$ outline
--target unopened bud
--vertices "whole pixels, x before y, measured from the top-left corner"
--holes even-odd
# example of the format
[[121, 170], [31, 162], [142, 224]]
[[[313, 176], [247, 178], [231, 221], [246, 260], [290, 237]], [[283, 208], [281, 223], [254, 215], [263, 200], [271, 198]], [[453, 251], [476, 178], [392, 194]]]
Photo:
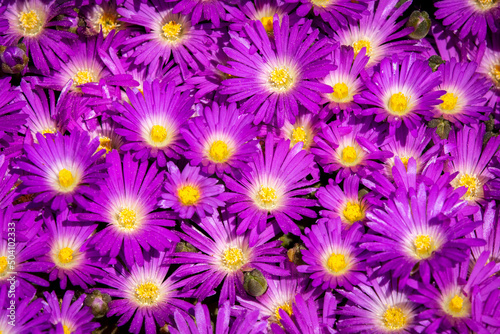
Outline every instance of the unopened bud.
[[190, 252], [194, 253], [198, 252], [198, 251], [194, 246], [187, 242], [182, 241], [177, 243], [175, 248], [175, 252]]
[[450, 122], [446, 120], [442, 120], [436, 129], [436, 133], [438, 134], [441, 139], [447, 139], [450, 131], [451, 129]]
[[411, 34], [410, 32], [409, 37], [413, 39], [421, 39], [425, 37], [428, 33], [430, 29], [431, 25], [431, 21], [427, 12], [423, 11], [413, 11], [408, 20], [406, 24], [407, 27], [413, 27], [415, 30]]
[[1, 68], [4, 73], [13, 74], [20, 73], [25, 67], [30, 59], [26, 55], [26, 48], [22, 43], [17, 46], [10, 46], [6, 47], [4, 46], [0, 46], [0, 58]]
[[445, 62], [441, 57], [437, 55], [434, 55], [430, 57], [428, 61], [429, 65], [433, 71], [433, 72], [437, 71], [437, 70], [440, 65], [445, 63]]
[[109, 310], [108, 304], [111, 300], [111, 297], [107, 294], [101, 294], [101, 292], [97, 290], [93, 290], [92, 294], [86, 296], [84, 303], [91, 308], [93, 314], [95, 318], [100, 318], [104, 316]]
[[395, 8], [399, 8], [400, 7], [405, 3], [411, 0], [401, 0], [397, 2], [395, 6]]
[[254, 269], [251, 271], [244, 272], [244, 281], [243, 285], [246, 292], [250, 295], [256, 297], [260, 296], [266, 292], [268, 285], [266, 280], [261, 271], [257, 269]]
[[294, 247], [293, 247], [287, 251], [287, 255], [290, 262], [292, 262], [297, 265], [301, 265], [304, 264], [302, 257], [301, 250], [305, 249], [305, 247], [296, 243], [295, 243]]

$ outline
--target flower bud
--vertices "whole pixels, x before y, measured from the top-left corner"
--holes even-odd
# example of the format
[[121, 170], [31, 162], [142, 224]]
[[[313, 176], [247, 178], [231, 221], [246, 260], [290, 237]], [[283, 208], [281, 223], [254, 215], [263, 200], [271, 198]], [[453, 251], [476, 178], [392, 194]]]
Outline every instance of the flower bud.
[[421, 39], [425, 37], [428, 33], [430, 29], [431, 25], [431, 21], [427, 12], [423, 11], [413, 11], [408, 20], [406, 24], [407, 27], [413, 27], [415, 28], [414, 32], [410, 33], [409, 37], [413, 39]]
[[293, 247], [287, 251], [287, 255], [290, 262], [292, 262], [297, 265], [299, 265], [304, 264], [304, 261], [302, 259], [302, 257], [301, 250], [305, 249], [304, 246], [300, 245], [297, 243], [295, 243], [294, 247]]
[[190, 252], [195, 253], [199, 251], [194, 247], [194, 246], [187, 242], [181, 241], [176, 244], [175, 252]]
[[107, 294], [101, 294], [101, 292], [97, 290], [93, 290], [92, 294], [86, 296], [84, 303], [91, 308], [93, 314], [95, 318], [100, 318], [104, 316], [109, 310], [108, 304], [111, 300], [111, 297]]
[[440, 65], [445, 63], [445, 62], [441, 57], [437, 55], [434, 55], [430, 57], [428, 61], [429, 65], [433, 71], [434, 72], [437, 70]]
[[256, 297], [260, 296], [266, 292], [268, 285], [266, 280], [261, 271], [257, 269], [254, 269], [251, 271], [244, 272], [244, 281], [243, 285], [246, 292], [250, 295]]
[[25, 67], [30, 59], [26, 55], [26, 48], [22, 43], [17, 46], [10, 46], [6, 47], [4, 46], [0, 46], [0, 57], [1, 69], [4, 73], [13, 74], [20, 73]]

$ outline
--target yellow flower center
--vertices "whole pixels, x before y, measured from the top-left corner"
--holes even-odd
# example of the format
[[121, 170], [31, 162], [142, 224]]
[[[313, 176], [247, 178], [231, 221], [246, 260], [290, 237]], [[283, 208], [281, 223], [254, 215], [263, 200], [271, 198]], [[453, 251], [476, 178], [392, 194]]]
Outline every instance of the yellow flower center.
[[354, 56], [356, 57], [362, 49], [363, 47], [366, 48], [366, 55], [369, 56], [372, 50], [370, 41], [368, 40], [360, 40], [353, 43], [352, 46], [354, 50]]
[[31, 36], [35, 36], [41, 31], [43, 24], [39, 16], [33, 9], [28, 12], [22, 12], [18, 14], [19, 23], [19, 27], [24, 31], [24, 35]]
[[45, 136], [45, 134], [50, 133], [54, 133], [57, 131], [54, 129], [47, 128], [43, 130], [40, 133]]
[[164, 141], [167, 137], [167, 131], [165, 127], [161, 125], [154, 125], [151, 130], [150, 137], [151, 135], [151, 140], [156, 143], [160, 143]]
[[278, 321], [282, 320], [281, 319], [281, 317], [279, 314], [279, 310], [281, 309], [285, 311], [289, 316], [291, 316], [293, 312], [292, 307], [290, 302], [287, 302], [282, 305], [277, 307], [275, 311], [275, 314]]
[[159, 297], [160, 293], [159, 292], [159, 287], [155, 284], [151, 282], [147, 282], [138, 285], [135, 290], [135, 296], [136, 298], [141, 304], [150, 305], [154, 304]]
[[181, 24], [174, 21], [171, 21], [162, 26], [163, 35], [166, 40], [173, 42], [178, 40], [180, 36], [182, 28]]
[[333, 87], [333, 91], [332, 96], [334, 101], [337, 102], [341, 102], [348, 97], [349, 93], [349, 90], [347, 85], [343, 82], [339, 83], [336, 83]]
[[78, 71], [74, 77], [73, 78], [73, 84], [74, 86], [78, 86], [92, 82], [95, 82], [95, 80], [93, 76], [89, 70], [84, 70], [82, 71]]
[[450, 310], [456, 313], [460, 313], [462, 310], [464, 303], [464, 302], [463, 298], [457, 295], [455, 295], [450, 301], [448, 306]]
[[60, 185], [64, 188], [68, 188], [72, 186], [74, 184], [75, 180], [75, 179], [70, 171], [66, 169], [59, 170], [58, 177]]
[[66, 248], [63, 248], [59, 251], [58, 258], [60, 262], [61, 263], [65, 264], [70, 263], [73, 259], [73, 255], [74, 251], [70, 248], [68, 247], [64, 247]]
[[466, 186], [468, 191], [464, 194], [463, 199], [470, 200], [474, 200], [478, 196], [479, 184], [478, 179], [474, 175], [464, 174], [460, 177], [459, 182], [459, 186]]
[[103, 36], [105, 37], [113, 30], [118, 29], [120, 25], [118, 21], [118, 17], [117, 13], [113, 12], [103, 12], [102, 14], [97, 21], [97, 22], [100, 26], [102, 28]]
[[223, 252], [222, 257], [222, 262], [225, 267], [230, 270], [233, 271], [239, 270], [244, 264], [245, 263], [243, 251], [240, 248], [236, 247], [230, 247]]
[[434, 250], [434, 243], [432, 239], [429, 235], [423, 235], [421, 234], [416, 236], [415, 241], [414, 239], [415, 252], [420, 258], [424, 259], [430, 257], [432, 253]]
[[344, 163], [348, 164], [352, 164], [357, 158], [357, 153], [355, 148], [351, 146], [346, 146], [342, 151], [342, 159]]
[[266, 17], [262, 17], [260, 20], [262, 23], [267, 33], [272, 33], [273, 31], [273, 16], [270, 16]]
[[288, 89], [291, 85], [293, 83], [293, 79], [290, 75], [289, 69], [285, 67], [275, 67], [273, 71], [270, 73], [269, 78], [269, 82], [273, 88], [274, 88], [279, 91], [284, 91]]
[[400, 157], [401, 162], [404, 164], [406, 170], [407, 170], [408, 166], [409, 157]]
[[307, 136], [306, 131], [305, 133], [304, 128], [303, 126], [301, 127], [297, 127], [292, 130], [291, 139], [293, 140], [291, 141], [292, 145], [294, 145], [299, 142], [304, 142], [302, 143], [306, 144]]
[[398, 307], [389, 307], [385, 312], [382, 317], [383, 319], [383, 323], [386, 328], [390, 330], [399, 330], [405, 327], [407, 321], [407, 317], [402, 309]]
[[193, 205], [197, 203], [200, 197], [200, 192], [197, 187], [195, 187], [188, 185], [189, 186], [184, 186], [178, 189], [178, 196], [180, 200], [183, 205], [188, 206]]
[[72, 333], [68, 326], [64, 325], [63, 326], [63, 333], [66, 334], [70, 334]]
[[340, 254], [332, 253], [329, 258], [327, 262], [327, 265], [330, 271], [334, 274], [342, 274], [345, 270], [347, 266], [347, 263], [343, 254], [339, 253]]
[[399, 92], [397, 93], [392, 95], [389, 101], [389, 107], [392, 112], [397, 114], [400, 115], [406, 114], [408, 111], [408, 103], [411, 97], [412, 96], [406, 97], [403, 93]]
[[314, 6], [323, 7], [323, 8], [327, 6], [332, 1], [330, 0], [311, 0], [311, 2]]
[[276, 194], [276, 190], [274, 188], [261, 186], [261, 187], [257, 195], [257, 197], [259, 201], [264, 208], [269, 210], [274, 208], [276, 206], [278, 198]]
[[496, 0], [476, 0], [478, 5], [479, 5], [480, 9], [484, 10], [488, 10], [494, 7], [495, 5]]
[[493, 64], [491, 71], [491, 75], [497, 86], [498, 87], [500, 87], [500, 64], [495, 64], [494, 66]]
[[455, 111], [453, 110], [455, 109], [458, 99], [459, 98], [452, 93], [447, 93], [440, 97], [440, 99], [444, 102], [440, 104], [440, 108], [445, 112]]
[[7, 257], [5, 256], [0, 256], [0, 274], [4, 273], [6, 271], [8, 264]]
[[111, 142], [111, 139], [105, 136], [99, 138], [99, 143], [100, 143], [98, 148], [97, 151], [104, 149], [105, 149], [107, 154], [108, 153], [112, 150]]
[[134, 228], [137, 220], [137, 215], [135, 210], [125, 207], [118, 213], [118, 218], [120, 226], [124, 228], [129, 230]]
[[227, 160], [229, 156], [229, 152], [227, 144], [224, 141], [218, 140], [211, 145], [209, 152], [210, 159], [216, 162], [222, 163], [223, 162], [227, 161]]
[[347, 203], [343, 211], [343, 214], [346, 220], [348, 220], [351, 224], [355, 222], [360, 221], [365, 218], [364, 217], [364, 213], [362, 208], [360, 204], [356, 202], [347, 202]]

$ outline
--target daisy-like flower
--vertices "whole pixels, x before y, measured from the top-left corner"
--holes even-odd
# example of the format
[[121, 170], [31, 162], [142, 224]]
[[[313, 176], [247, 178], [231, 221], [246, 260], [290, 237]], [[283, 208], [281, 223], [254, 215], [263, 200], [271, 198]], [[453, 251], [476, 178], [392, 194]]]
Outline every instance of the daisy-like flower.
[[169, 59], [172, 54], [175, 61], [181, 68], [182, 74], [186, 77], [189, 67], [196, 70], [201, 69], [208, 65], [208, 55], [210, 49], [216, 49], [215, 40], [218, 34], [210, 30], [211, 24], [201, 24], [197, 25], [192, 22], [190, 15], [176, 14], [172, 12], [173, 5], [163, 1], [153, 0], [147, 3], [141, 3], [136, 7], [133, 1], [124, 3], [125, 8], [119, 8], [118, 13], [123, 16], [122, 21], [141, 26], [147, 29], [147, 33], [142, 33], [125, 41], [122, 46], [122, 51], [126, 52], [135, 49], [131, 55], [134, 59], [134, 63], [138, 65], [142, 64], [162, 67]]
[[401, 28], [405, 25], [406, 19], [396, 23], [397, 18], [402, 15], [411, 4], [409, 1], [404, 3], [398, 8], [394, 10], [388, 10], [395, 7], [397, 0], [382, 0], [377, 3], [376, 8], [371, 9], [369, 15], [363, 16], [357, 24], [350, 24], [335, 31], [335, 39], [342, 45], [353, 46], [355, 58], [364, 47], [369, 60], [366, 66], [371, 67], [379, 62], [388, 55], [398, 55], [402, 56], [411, 52], [417, 53], [425, 49], [416, 45], [417, 41], [407, 39], [397, 40], [406, 36], [414, 31], [413, 27]]
[[81, 294], [73, 303], [74, 291], [66, 291], [60, 304], [58, 297], [54, 291], [51, 292], [45, 291], [44, 294], [46, 302], [44, 302], [44, 312], [51, 315], [48, 322], [55, 326], [53, 333], [87, 333], [91, 332], [100, 326], [100, 324], [92, 321], [94, 317], [89, 307], [83, 305], [86, 294]]
[[82, 194], [92, 198], [92, 193], [98, 189], [98, 185], [105, 176], [106, 164], [95, 164], [102, 154], [96, 153], [99, 143], [97, 139], [90, 141], [89, 135], [85, 132], [74, 131], [68, 136], [64, 136], [60, 133], [46, 137], [40, 133], [36, 134], [37, 143], [31, 146], [25, 146], [26, 155], [22, 161], [17, 162], [20, 171], [25, 171], [25, 175], [19, 176], [22, 182], [22, 191], [20, 188], [20, 195], [39, 193], [34, 199], [35, 203], [43, 203], [53, 210], [63, 211], [74, 199], [83, 205], [84, 201]]
[[496, 205], [495, 201], [491, 201], [487, 205], [482, 216], [483, 224], [479, 225], [469, 236], [471, 238], [478, 238], [486, 241], [486, 246], [471, 248], [472, 263], [477, 262], [479, 258], [484, 251], [488, 252], [490, 256], [488, 260], [490, 262], [494, 262], [495, 264], [494, 272], [500, 272], [500, 243], [497, 241], [500, 240], [500, 207]]
[[220, 178], [224, 172], [236, 174], [238, 170], [246, 168], [247, 164], [251, 157], [258, 149], [257, 141], [253, 139], [257, 136], [257, 128], [250, 125], [253, 119], [252, 115], [240, 116], [235, 103], [220, 106], [214, 101], [211, 108], [206, 106], [202, 115], [191, 119], [188, 124], [189, 128], [183, 129], [182, 134], [190, 149], [185, 152], [185, 157], [190, 160], [192, 165], [201, 165], [203, 171], [210, 175], [216, 173]]
[[0, 145], [4, 148], [8, 147], [13, 140], [12, 135], [17, 133], [26, 122], [27, 116], [20, 111], [26, 103], [18, 100], [19, 91], [12, 88], [9, 77], [4, 78], [0, 79], [0, 91], [4, 92], [0, 95]]
[[314, 139], [319, 131], [322, 124], [321, 118], [317, 115], [315, 115], [299, 107], [299, 115], [295, 118], [295, 122], [293, 124], [286, 120], [285, 121], [283, 127], [280, 128], [280, 137], [286, 139], [290, 140], [290, 148], [291, 148], [300, 142], [304, 145], [301, 147], [309, 152], [311, 147], [315, 145], [315, 141]]
[[241, 235], [236, 235], [236, 218], [224, 215], [221, 218], [217, 212], [214, 216], [203, 218], [200, 225], [203, 231], [185, 223], [181, 226], [184, 233], [179, 236], [201, 251], [195, 253], [187, 252], [174, 253], [171, 262], [182, 264], [180, 268], [173, 274], [175, 278], [186, 278], [182, 281], [184, 285], [183, 292], [195, 288], [193, 295], [202, 300], [211, 294], [222, 283], [221, 293], [219, 299], [219, 306], [228, 299], [233, 306], [237, 295], [246, 295], [243, 285], [243, 272], [258, 268], [264, 275], [286, 275], [290, 273], [274, 265], [285, 262], [284, 249], [280, 247], [280, 240], [270, 241], [275, 235], [271, 225], [260, 234], [254, 246], [249, 246], [249, 231]]
[[416, 323], [416, 317], [419, 312], [416, 305], [408, 298], [409, 288], [399, 289], [395, 280], [378, 278], [369, 280], [367, 283], [362, 283], [352, 291], [336, 290], [349, 300], [348, 304], [340, 308], [336, 313], [341, 315], [337, 325], [340, 332], [345, 333], [360, 333], [364, 332], [381, 333], [399, 333], [414, 332], [413, 328]]
[[492, 111], [490, 107], [485, 106], [486, 100], [485, 95], [491, 86], [489, 82], [478, 73], [476, 73], [477, 63], [459, 62], [453, 58], [440, 66], [437, 71], [441, 74], [442, 83], [435, 89], [447, 91], [444, 95], [440, 97], [441, 103], [435, 107], [436, 117], [440, 116], [454, 123], [466, 123], [464, 124], [476, 123], [481, 120], [486, 120], [485, 115]]
[[118, 14], [116, 1], [110, 1], [99, 4], [94, 4], [82, 7], [80, 10], [80, 15], [85, 19], [87, 30], [90, 34], [95, 35], [102, 31], [103, 37], [107, 37], [110, 32], [114, 30], [116, 32], [122, 30], [126, 27], [125, 23], [121, 21], [121, 16]]
[[[91, 122], [92, 121], [85, 122], [85, 128], [89, 131], [92, 138], [99, 138], [99, 146], [97, 150], [98, 151], [105, 149], [104, 156], [111, 151], [114, 150], [120, 151], [121, 146], [124, 144], [123, 138], [114, 131], [119, 127], [111, 118], [108, 118], [104, 120], [100, 120], [95, 119]], [[92, 126], [90, 123], [93, 123]]]
[[68, 224], [67, 220], [69, 211], [65, 210], [54, 218], [51, 213], [45, 212], [44, 220], [49, 236], [48, 244], [51, 250], [40, 260], [53, 263], [54, 267], [50, 270], [49, 281], [59, 279], [61, 289], [66, 290], [68, 278], [73, 286], [78, 285], [84, 289], [96, 284], [94, 278], [101, 276], [105, 273], [100, 269], [101, 265], [98, 252], [85, 248], [84, 244], [95, 230], [97, 225], [76, 226]]
[[478, 65], [477, 72], [486, 77], [493, 86], [486, 94], [485, 96], [488, 100], [488, 106], [492, 107], [497, 115], [500, 111], [500, 37], [500, 33], [493, 34], [473, 52], [470, 52], [472, 57]]
[[435, 7], [438, 8], [435, 13], [437, 19], [443, 19], [443, 25], [449, 26], [449, 29], [459, 31], [458, 38], [463, 39], [470, 34], [475, 38], [477, 35], [478, 40], [483, 41], [487, 34], [488, 26], [492, 32], [496, 32], [500, 28], [500, 24], [497, 22], [500, 14], [500, 2], [496, 0], [461, 0], [457, 1], [447, 0], [441, 0], [434, 3]]
[[337, 114], [342, 110], [346, 114], [352, 111], [358, 113], [361, 108], [358, 104], [354, 102], [354, 96], [360, 94], [363, 88], [362, 80], [359, 76], [360, 72], [364, 69], [370, 58], [365, 55], [367, 49], [361, 49], [356, 57], [354, 57], [354, 49], [344, 46], [333, 52], [334, 63], [338, 66], [336, 70], [329, 73], [322, 82], [333, 88], [333, 93], [324, 95], [321, 103], [328, 103], [327, 107]]
[[112, 165], [108, 168], [109, 175], [94, 202], [88, 203], [85, 209], [90, 213], [81, 213], [76, 215], [79, 220], [94, 222], [107, 222], [107, 226], [93, 236], [89, 244], [97, 249], [101, 255], [108, 255], [113, 258], [120, 254], [128, 265], [135, 263], [142, 265], [143, 261], [141, 248], [148, 251], [152, 248], [161, 251], [169, 247], [171, 241], [178, 241], [177, 237], [165, 227], [175, 225], [171, 214], [167, 212], [155, 212], [160, 195], [162, 182], [164, 178], [164, 171], [159, 172], [154, 164], [148, 168], [148, 163], [134, 160], [130, 154], [125, 154], [122, 159], [117, 151], [113, 151], [106, 155], [106, 161]]
[[356, 174], [361, 177], [365, 176], [375, 170], [384, 168], [377, 160], [384, 160], [390, 157], [392, 153], [385, 151], [381, 151], [379, 147], [386, 141], [385, 135], [387, 127], [383, 124], [377, 124], [373, 121], [373, 117], [356, 118], [352, 116], [347, 116], [324, 126], [321, 131], [315, 138], [316, 146], [311, 149], [319, 164], [329, 173], [339, 170], [334, 181], [338, 184], [343, 179], [352, 174]]
[[259, 52], [250, 52], [248, 47], [236, 40], [231, 41], [231, 48], [224, 48], [224, 52], [233, 60], [227, 61], [227, 66], [219, 65], [218, 69], [234, 77], [222, 82], [220, 93], [230, 95], [227, 102], [236, 102], [241, 101], [240, 112], [245, 113], [255, 114], [254, 123], [276, 123], [279, 127], [283, 126], [285, 118], [293, 124], [299, 111], [298, 102], [315, 114], [319, 111], [320, 93], [332, 93], [332, 88], [314, 80], [325, 77], [334, 67], [330, 60], [323, 59], [336, 47], [326, 38], [317, 41], [319, 33], [317, 29], [307, 34], [311, 26], [311, 21], [306, 21], [302, 26], [297, 24], [289, 26], [289, 17], [285, 15], [280, 22], [276, 14], [273, 19], [274, 34], [281, 37], [272, 39], [267, 34], [261, 22], [253, 22], [245, 27], [245, 32]]
[[136, 159], [146, 160], [150, 157], [157, 159], [158, 164], [162, 167], [166, 166], [167, 158], [179, 159], [179, 154], [187, 147], [182, 143], [180, 132], [181, 128], [193, 112], [192, 107], [194, 99], [189, 96], [189, 92], [183, 92], [175, 88], [175, 83], [171, 82], [167, 85], [161, 85], [158, 80], [152, 82], [145, 82], [143, 93], [127, 89], [127, 95], [131, 104], [114, 102], [114, 106], [122, 115], [113, 116], [113, 120], [124, 127], [114, 130], [120, 135], [124, 137], [125, 144], [120, 148], [124, 151], [131, 151]]
[[419, 270], [421, 275], [425, 277], [431, 272], [435, 272], [454, 265], [468, 257], [467, 251], [472, 247], [484, 245], [484, 239], [464, 239], [480, 222], [473, 222], [468, 218], [461, 218], [462, 209], [467, 208], [467, 203], [458, 199], [464, 191], [451, 189], [446, 183], [450, 178], [445, 175], [443, 179], [429, 186], [422, 182], [416, 181], [416, 163], [414, 159], [409, 159], [407, 170], [401, 161], [397, 161], [393, 170], [394, 179], [396, 183], [396, 190], [381, 205], [373, 207], [367, 214], [367, 225], [371, 231], [365, 235], [361, 246], [373, 253], [367, 260], [369, 264], [383, 262], [375, 274], [380, 275], [390, 272], [393, 278], [398, 277], [400, 286], [404, 286], [412, 270]]
[[371, 105], [358, 112], [362, 115], [368, 115], [375, 114], [375, 121], [380, 122], [388, 120], [391, 134], [403, 123], [416, 135], [415, 129], [422, 119], [428, 120], [433, 114], [432, 109], [441, 102], [439, 98], [447, 92], [442, 90], [432, 90], [440, 84], [440, 73], [433, 72], [427, 62], [416, 60], [414, 55], [406, 57], [400, 62], [396, 54], [391, 58], [383, 58], [380, 66], [371, 78], [366, 75], [362, 78], [367, 89], [354, 98], [356, 102]]
[[162, 327], [167, 323], [173, 323], [173, 315], [176, 309], [187, 311], [193, 305], [182, 299], [191, 297], [190, 293], [179, 292], [182, 284], [168, 276], [169, 266], [164, 264], [167, 255], [163, 252], [159, 252], [158, 257], [151, 257], [144, 253], [145, 260], [143, 264], [134, 263], [124, 268], [120, 263], [105, 269], [108, 273], [100, 282], [110, 287], [99, 290], [115, 298], [109, 304], [108, 317], [115, 315], [120, 316], [116, 326], [122, 326], [132, 319], [129, 329], [130, 333], [138, 334], [145, 326], [145, 334], [152, 334], [157, 333], [157, 324]]
[[457, 131], [451, 131], [449, 137], [449, 141], [451, 149], [450, 154], [452, 159], [448, 161], [445, 170], [451, 174], [457, 172], [459, 173], [451, 183], [454, 188], [462, 187], [466, 187], [467, 191], [461, 199], [468, 201], [471, 206], [477, 203], [484, 203], [485, 189], [485, 184], [494, 177], [487, 169], [488, 164], [500, 145], [500, 137], [493, 137], [488, 140], [487, 144], [483, 146], [483, 140], [485, 132], [485, 124], [466, 126]]
[[226, 204], [217, 197], [224, 192], [224, 185], [218, 183], [218, 178], [209, 178], [200, 174], [200, 167], [191, 167], [188, 163], [181, 173], [177, 166], [172, 162], [167, 162], [168, 171], [167, 176], [168, 178], [164, 185], [165, 192], [162, 193], [162, 198], [159, 202], [160, 208], [172, 208], [175, 212], [179, 213], [180, 218], [187, 219], [191, 219], [195, 211], [199, 217], [204, 217], [205, 213], [212, 214], [218, 207], [222, 207]]
[[[68, 41], [75, 38], [75, 35], [69, 32], [64, 29], [71, 25], [68, 17], [77, 15], [73, 10], [74, 1], [66, 1], [62, 3], [54, 0], [46, 2], [39, 0], [24, 0], [3, 4], [7, 7], [5, 11], [0, 17], [0, 21], [5, 24], [0, 23], [0, 27], [4, 26], [4, 30], [0, 28], [0, 45], [16, 45], [20, 42], [26, 45], [26, 53], [30, 59], [32, 59], [36, 68], [40, 70], [43, 74], [48, 74], [50, 69], [60, 70], [62, 64], [68, 61], [73, 52], [68, 45]], [[55, 29], [59, 27], [63, 29]]]
[[320, 215], [325, 218], [332, 219], [340, 218], [345, 227], [347, 228], [356, 222], [364, 222], [369, 205], [365, 197], [360, 194], [359, 182], [360, 180], [358, 176], [354, 175], [349, 175], [343, 182], [343, 189], [342, 189], [330, 179], [329, 184], [324, 187], [320, 187], [316, 193], [319, 203], [323, 209], [320, 211]]
[[227, 187], [233, 193], [226, 193], [225, 198], [228, 204], [228, 211], [237, 214], [243, 220], [238, 224], [237, 233], [241, 234], [250, 229], [250, 245], [253, 246], [258, 239], [258, 235], [264, 231], [267, 225], [267, 219], [270, 214], [275, 218], [279, 227], [284, 234], [291, 232], [296, 235], [300, 235], [300, 230], [292, 219], [301, 219], [301, 216], [316, 217], [316, 213], [307, 207], [316, 205], [316, 200], [298, 197], [312, 192], [310, 186], [317, 181], [313, 168], [313, 156], [302, 149], [302, 144], [296, 144], [291, 150], [289, 141], [281, 139], [274, 147], [274, 136], [270, 133], [266, 138], [264, 152], [255, 155], [250, 164], [250, 171], [242, 170], [242, 178], [237, 180], [225, 175], [223, 179]]
[[343, 229], [341, 220], [338, 217], [333, 219], [321, 220], [310, 228], [305, 228], [305, 235], [301, 236], [303, 242], [307, 249], [301, 251], [303, 260], [306, 264], [298, 266], [298, 271], [309, 274], [313, 287], [321, 286], [322, 290], [334, 289], [341, 287], [350, 290], [361, 282], [365, 281], [365, 277], [364, 268], [362, 264], [361, 254], [363, 250], [359, 246], [359, 242], [363, 233], [361, 225], [354, 225], [347, 230]]

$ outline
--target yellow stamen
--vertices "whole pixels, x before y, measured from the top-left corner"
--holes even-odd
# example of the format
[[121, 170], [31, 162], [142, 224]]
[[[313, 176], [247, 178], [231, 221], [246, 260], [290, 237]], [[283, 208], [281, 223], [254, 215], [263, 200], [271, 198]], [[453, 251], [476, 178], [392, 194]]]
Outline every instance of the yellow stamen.
[[389, 107], [392, 112], [397, 114], [400, 115], [406, 114], [408, 110], [408, 103], [411, 97], [406, 97], [403, 93], [399, 92], [392, 95], [389, 101]]
[[126, 229], [133, 229], [135, 226], [137, 219], [137, 215], [135, 210], [124, 207], [119, 213], [118, 215], [118, 219], [121, 227], [125, 228]]
[[154, 125], [151, 130], [150, 137], [151, 135], [151, 140], [156, 143], [160, 143], [164, 141], [167, 137], [167, 131], [165, 127], [161, 125]]
[[70, 248], [69, 247], [65, 247], [60, 250], [58, 256], [59, 261], [64, 264], [70, 263], [73, 259], [73, 255], [74, 251]]
[[224, 141], [218, 140], [211, 145], [209, 152], [210, 159], [216, 162], [222, 163], [223, 162], [227, 161], [227, 160], [229, 156], [229, 152], [227, 144]]
[[287, 302], [282, 305], [277, 307], [275, 311], [275, 314], [278, 321], [282, 320], [281, 319], [281, 317], [279, 314], [279, 310], [281, 309], [285, 311], [289, 316], [291, 316], [293, 312], [292, 307], [290, 302]]
[[445, 112], [449, 113], [450, 111], [454, 111], [455, 108], [458, 100], [458, 97], [456, 96], [452, 93], [447, 93], [440, 97], [440, 99], [444, 102], [440, 104], [441, 109]]
[[354, 42], [352, 46], [354, 50], [354, 56], [356, 57], [362, 49], [364, 46], [366, 49], [366, 55], [369, 56], [372, 50], [370, 41], [368, 40], [361, 40]]
[[351, 146], [346, 146], [342, 151], [342, 159], [344, 163], [351, 164], [357, 159], [357, 153], [355, 148]]
[[277, 199], [276, 191], [274, 188], [261, 186], [260, 190], [257, 195], [258, 199], [263, 207], [269, 210], [274, 208], [276, 206], [278, 197]]
[[120, 26], [120, 24], [118, 20], [118, 14], [115, 12], [103, 12], [102, 14], [97, 21], [97, 22], [100, 26], [102, 28], [103, 36], [105, 37], [113, 30], [117, 30]]
[[428, 235], [423, 235], [421, 234], [416, 236], [415, 241], [414, 239], [415, 252], [419, 257], [423, 259], [427, 258], [431, 256], [434, 250], [434, 243], [432, 238]]
[[262, 17], [260, 20], [262, 23], [267, 33], [272, 33], [273, 31], [273, 16], [270, 16], [266, 17]]
[[404, 164], [406, 170], [408, 169], [408, 165], [409, 157], [400, 157], [401, 162]]
[[479, 189], [478, 189], [480, 185], [479, 184], [478, 179], [474, 175], [464, 174], [460, 177], [459, 182], [459, 186], [466, 186], [468, 191], [464, 194], [463, 199], [470, 200], [475, 200], [478, 195]]
[[407, 321], [407, 317], [402, 309], [398, 307], [389, 307], [385, 312], [382, 317], [383, 318], [383, 322], [385, 327], [390, 330], [399, 330], [405, 327]]
[[364, 211], [359, 203], [355, 202], [348, 202], [345, 207], [343, 211], [343, 214], [346, 220], [348, 220], [351, 224], [355, 222], [363, 220], [365, 215], [364, 216]]
[[332, 96], [334, 101], [339, 102], [343, 102], [343, 101], [349, 94], [349, 90], [347, 85], [343, 82], [339, 83], [336, 83], [333, 87], [333, 91]]
[[42, 29], [43, 23], [38, 15], [35, 10], [31, 10], [28, 12], [22, 12], [18, 14], [19, 23], [19, 27], [24, 31], [24, 35], [30, 36], [34, 36], [40, 33]]
[[151, 282], [147, 282], [138, 285], [135, 290], [135, 296], [138, 301], [142, 304], [148, 305], [152, 305], [156, 302], [159, 297], [160, 293], [159, 292], [159, 287], [155, 284]]
[[73, 86], [78, 86], [92, 82], [95, 82], [95, 79], [92, 74], [89, 70], [85, 70], [81, 71], [78, 71], [73, 78]]
[[283, 91], [288, 89], [291, 85], [293, 83], [293, 79], [290, 75], [289, 69], [285, 67], [275, 67], [273, 71], [270, 73], [269, 78], [269, 82], [272, 87], [279, 91]]
[[323, 8], [330, 4], [331, 0], [311, 0], [311, 2], [314, 6], [323, 7]]
[[5, 256], [0, 256], [0, 274], [1, 274], [6, 271], [8, 264], [7, 257]]
[[111, 139], [105, 136], [101, 137], [99, 137], [99, 140], [100, 144], [97, 150], [98, 151], [104, 149], [105, 149], [107, 154], [108, 153], [112, 150], [111, 141]]
[[460, 313], [461, 312], [464, 305], [464, 301], [462, 297], [461, 297], [456, 294], [450, 301], [448, 306], [450, 310], [456, 313]]
[[500, 87], [500, 64], [495, 64], [494, 66], [493, 64], [491, 71], [491, 75], [493, 79], [494, 80], [497, 87]]
[[70, 334], [72, 333], [68, 326], [64, 325], [63, 326], [63, 333], [66, 334]]
[[58, 176], [59, 182], [62, 187], [65, 188], [71, 187], [74, 184], [75, 180], [75, 179], [70, 171], [66, 169], [63, 169], [59, 171]]
[[478, 5], [479, 5], [480, 9], [484, 10], [488, 10], [494, 7], [495, 5], [496, 0], [476, 0]]
[[291, 141], [292, 145], [294, 145], [299, 142], [303, 142], [305, 145], [307, 140], [307, 135], [305, 131], [303, 126], [301, 127], [297, 127], [292, 130]]
[[234, 271], [238, 270], [245, 264], [244, 255], [241, 249], [237, 247], [230, 247], [223, 252], [222, 258], [221, 260], [224, 266], [228, 269], [232, 271]]
[[327, 262], [327, 265], [330, 271], [334, 274], [342, 274], [345, 270], [347, 266], [348, 262], [347, 264], [344, 254], [338, 253], [340, 254], [332, 253], [329, 258]]
[[45, 136], [45, 134], [50, 133], [54, 133], [57, 131], [54, 129], [47, 128], [43, 130], [40, 133]]
[[180, 36], [182, 28], [181, 24], [174, 21], [171, 21], [162, 26], [163, 35], [167, 40], [172, 42], [178, 40]]
[[188, 206], [195, 205], [198, 201], [200, 197], [200, 193], [199, 188], [188, 185], [189, 186], [184, 186], [180, 188], [179, 188], [177, 193], [180, 200], [183, 205]]

